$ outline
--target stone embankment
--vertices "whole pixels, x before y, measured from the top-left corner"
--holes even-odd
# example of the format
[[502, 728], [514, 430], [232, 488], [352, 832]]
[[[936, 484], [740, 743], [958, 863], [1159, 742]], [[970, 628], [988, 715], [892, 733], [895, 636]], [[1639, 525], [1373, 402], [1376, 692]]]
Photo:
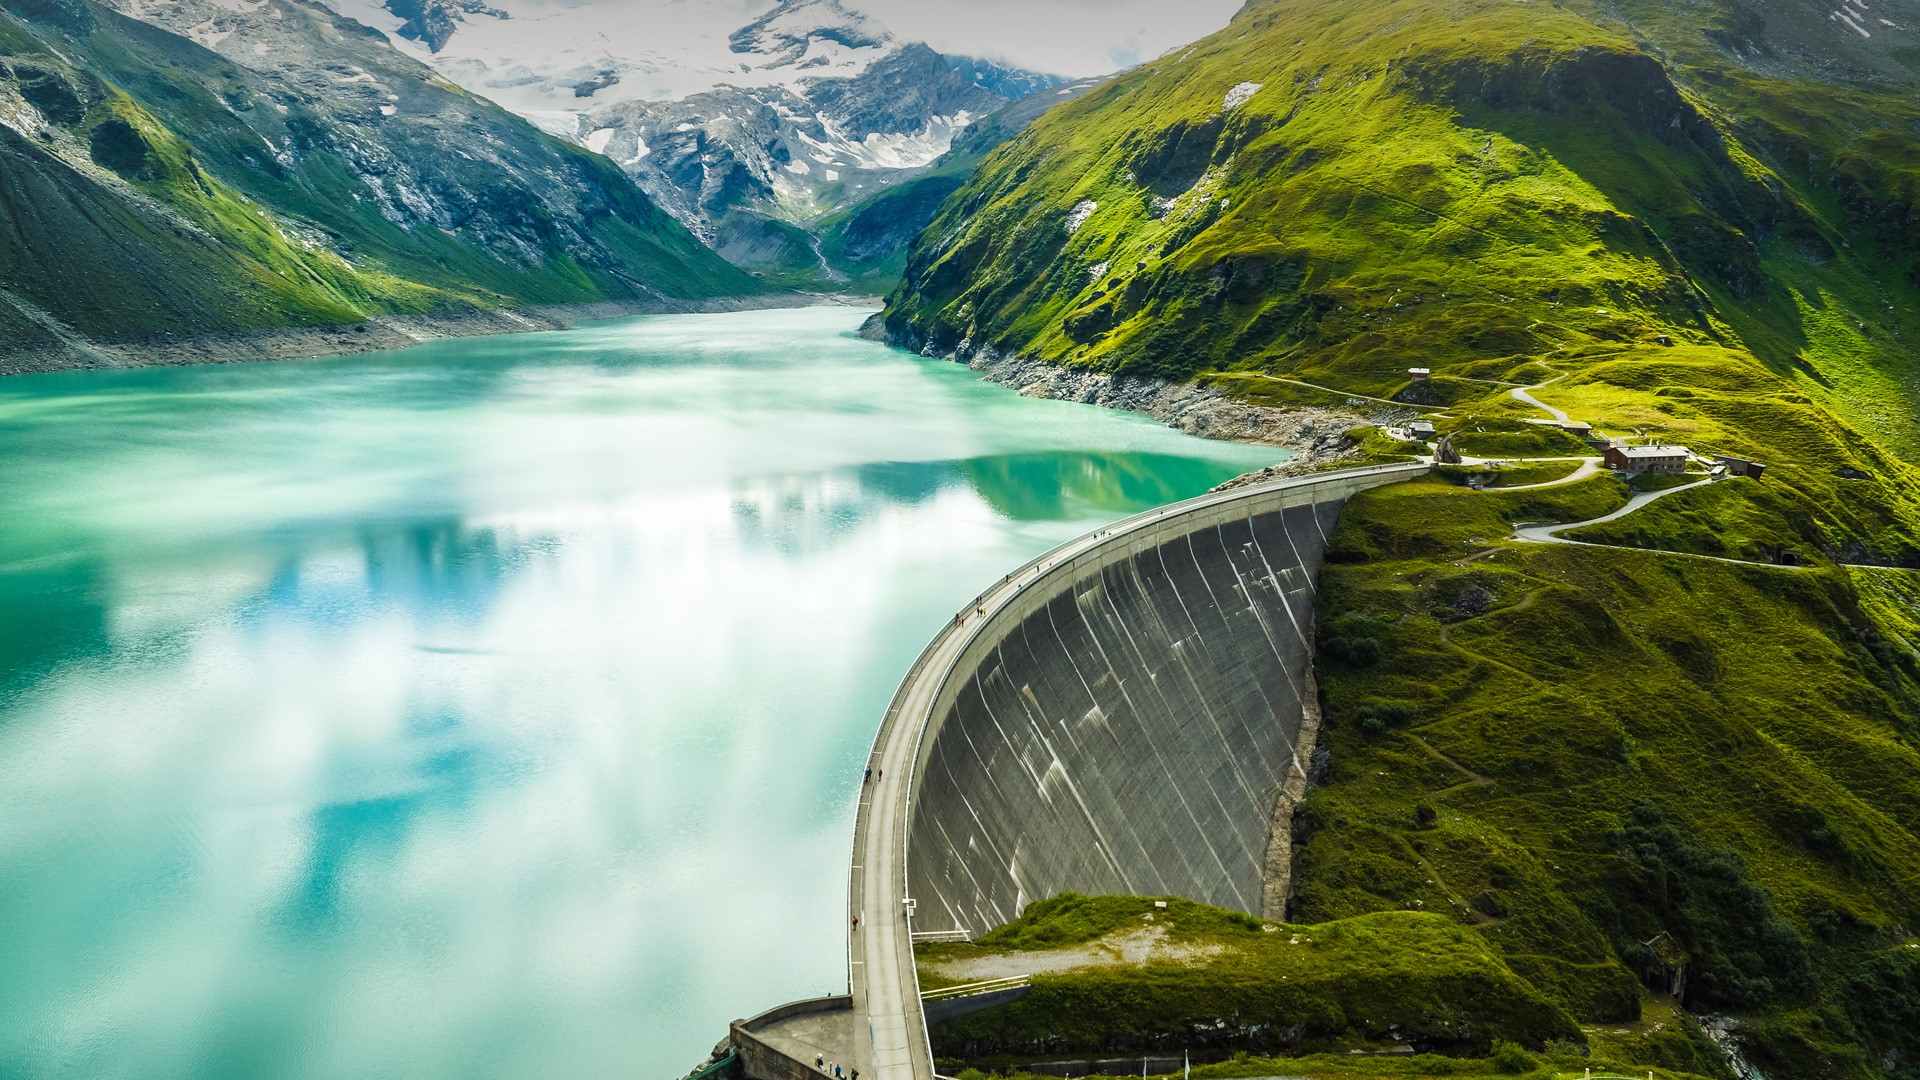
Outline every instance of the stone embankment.
[[[1149, 378], [1108, 374], [966, 346], [945, 358], [965, 364], [985, 378], [1026, 396], [1076, 402], [1141, 413], [1180, 431], [1200, 437], [1276, 446], [1295, 451], [1296, 456], [1257, 475], [1260, 481], [1307, 474], [1353, 454], [1356, 448], [1343, 432], [1372, 422], [1359, 412], [1306, 406], [1275, 407], [1252, 404], [1210, 388]], [[916, 343], [889, 339], [878, 314], [863, 327], [863, 336], [912, 349]], [[932, 355], [924, 346], [921, 355]]]

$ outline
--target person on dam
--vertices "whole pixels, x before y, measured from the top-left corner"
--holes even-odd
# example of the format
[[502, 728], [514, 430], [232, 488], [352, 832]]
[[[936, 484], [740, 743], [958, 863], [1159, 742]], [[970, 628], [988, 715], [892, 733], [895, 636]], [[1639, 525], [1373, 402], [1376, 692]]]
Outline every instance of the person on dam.
[[865, 773], [863, 783], [870, 783], [873, 778], [874, 770], [870, 767], [865, 770]]

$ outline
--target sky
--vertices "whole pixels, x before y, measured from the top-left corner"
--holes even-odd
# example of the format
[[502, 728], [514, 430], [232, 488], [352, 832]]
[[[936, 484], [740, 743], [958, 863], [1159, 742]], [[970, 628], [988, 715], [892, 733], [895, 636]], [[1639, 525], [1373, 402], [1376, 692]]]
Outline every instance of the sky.
[[1152, 58], [1223, 28], [1241, 6], [1241, 0], [843, 0], [846, 5], [875, 15], [903, 40], [922, 40], [940, 51], [985, 57], [1036, 70], [1076, 77], [1108, 73]]
[[[728, 35], [772, 10], [781, 0], [494, 0], [511, 18], [468, 14], [442, 52], [431, 56], [421, 44], [394, 36], [396, 45], [431, 63], [455, 81], [533, 119], [550, 118], [570, 136], [575, 112], [585, 103], [572, 89], [582, 73], [610, 65], [621, 74], [617, 84], [593, 97], [595, 106], [621, 100], [679, 99], [718, 86], [783, 85], [801, 76], [851, 73], [789, 66], [749, 70], [731, 49]], [[870, 15], [901, 41], [921, 41], [944, 53], [978, 57], [1032, 70], [1074, 78], [1109, 74], [1180, 48], [1225, 27], [1244, 0], [838, 0], [843, 7]], [[335, 9], [395, 36], [403, 21], [383, 0], [322, 0]], [[843, 50], [846, 68], [860, 67], [854, 51]]]

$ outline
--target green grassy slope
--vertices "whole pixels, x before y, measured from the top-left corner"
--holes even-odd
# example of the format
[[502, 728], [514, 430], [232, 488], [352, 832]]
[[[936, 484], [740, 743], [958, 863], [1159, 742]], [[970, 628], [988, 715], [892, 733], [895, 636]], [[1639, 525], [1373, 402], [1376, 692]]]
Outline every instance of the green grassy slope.
[[[1044, 1055], [1156, 1049], [1322, 1052], [1396, 1045], [1485, 1054], [1497, 1038], [1541, 1047], [1551, 1041], [1574, 1044], [1582, 1037], [1571, 1016], [1514, 974], [1483, 941], [1445, 917], [1411, 912], [1379, 914], [1315, 926], [1281, 925], [1171, 897], [1157, 910], [1151, 898], [1064, 895], [1029, 906], [1021, 918], [971, 944], [917, 946], [924, 987], [952, 984], [938, 975], [942, 966], [990, 959], [1013, 965], [1056, 958], [1061, 947], [1079, 945], [1094, 962], [1035, 975], [1030, 993], [1021, 1001], [938, 1025], [932, 1030], [936, 1054], [998, 1065]], [[1140, 966], [1098, 961], [1103, 952], [1152, 947], [1163, 956]]]
[[[1741, 1053], [1768, 1077], [1920, 1077], [1920, 579], [1920, 430], [1912, 343], [1920, 339], [1920, 46], [1920, 6], [1901, 0], [1862, 11], [1788, 0], [1579, 0], [1519, 4], [1501, 0], [1254, 0], [1228, 30], [1058, 108], [990, 157], [917, 242], [884, 321], [898, 342], [962, 356], [987, 347], [1108, 371], [1195, 380], [1256, 402], [1296, 404], [1357, 393], [1420, 404], [1472, 454], [1578, 453], [1577, 445], [1524, 423], [1543, 414], [1507, 393], [1515, 385], [1599, 427], [1767, 461], [1768, 474], [1683, 492], [1572, 537], [1618, 548], [1512, 542], [1515, 523], [1588, 520], [1624, 504], [1627, 485], [1605, 476], [1540, 491], [1470, 492], [1451, 474], [1356, 497], [1333, 539], [1319, 600], [1328, 772], [1303, 809], [1293, 920], [1313, 924], [1409, 910], [1447, 916], [1583, 1024], [1590, 1047], [1639, 1065], [1700, 1069], [1697, 1013], [1729, 1015]], [[1369, 434], [1362, 454], [1386, 458], [1406, 448]], [[1409, 383], [1408, 366], [1434, 368], [1431, 383]]]
[[[238, 66], [192, 42], [94, 5], [0, 5], [0, 152], [7, 164], [0, 186], [0, 310], [0, 344], [50, 341], [48, 318], [81, 335], [113, 340], [159, 333], [356, 322], [369, 314], [656, 296], [694, 297], [755, 291], [759, 286], [721, 261], [643, 197], [609, 161], [567, 146], [425, 74], [402, 71], [404, 58], [394, 53], [385, 85], [403, 88], [402, 105], [428, 119], [371, 132], [346, 126], [344, 105]], [[368, 155], [379, 155], [387, 182], [409, 177], [420, 185], [416, 205], [436, 207], [446, 220], [414, 222], [383, 207], [369, 181]], [[491, 140], [494, 155], [458, 155], [435, 143], [436, 132], [457, 119], [463, 138]], [[569, 221], [557, 221], [553, 203], [530, 183], [537, 171], [569, 192]], [[344, 38], [342, 47], [392, 53], [382, 42]]]
[[[1581, 520], [1623, 501], [1619, 481], [1605, 476], [1556, 490], [1476, 494], [1438, 480], [1402, 485], [1354, 500], [1334, 537], [1321, 591], [1321, 669], [1331, 770], [1305, 807], [1306, 844], [1296, 850], [1296, 918], [1315, 921], [1406, 908], [1447, 913], [1495, 945], [1514, 969], [1587, 1022], [1636, 1019], [1638, 982], [1678, 991], [1689, 1008], [1740, 1016], [1746, 1055], [1771, 1076], [1904, 1076], [1920, 1058], [1920, 946], [1910, 934], [1920, 915], [1920, 687], [1911, 609], [1920, 580], [1909, 570], [1750, 566], [1674, 555], [1499, 542], [1514, 520]], [[1765, 484], [1737, 479], [1704, 490], [1742, 499]]]
[[[1911, 66], [1857, 72], [1840, 54], [1801, 64], [1755, 61], [1714, 41], [1713, 11], [1732, 21], [1745, 5], [1700, 0], [1683, 12], [1632, 22], [1641, 9], [1674, 9], [1633, 0], [1608, 13], [1582, 2], [1513, 4], [1510, 0], [1397, 0], [1357, 6], [1305, 0], [1255, 0], [1226, 31], [1115, 80], [1046, 116], [992, 157], [919, 240], [886, 320], [898, 340], [943, 351], [992, 347], [1096, 368], [1182, 378], [1218, 369], [1284, 373], [1367, 394], [1393, 394], [1413, 363], [1449, 374], [1496, 361], [1664, 336], [1757, 359], [1873, 432], [1915, 449], [1905, 346], [1920, 334], [1913, 203], [1920, 116]], [[1819, 19], [1802, 49], [1840, 48], [1848, 31]]]

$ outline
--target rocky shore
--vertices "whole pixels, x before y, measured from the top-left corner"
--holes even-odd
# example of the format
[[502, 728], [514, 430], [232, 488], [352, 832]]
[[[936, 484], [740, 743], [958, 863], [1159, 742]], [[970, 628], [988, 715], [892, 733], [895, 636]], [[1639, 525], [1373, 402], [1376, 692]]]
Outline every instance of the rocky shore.
[[427, 315], [375, 316], [356, 324], [159, 335], [113, 341], [95, 341], [50, 326], [52, 340], [40, 344], [0, 347], [0, 376], [82, 369], [290, 360], [403, 348], [429, 340], [565, 329], [590, 322], [643, 314], [691, 313], [805, 306], [818, 298], [796, 294], [689, 301], [655, 298], [497, 310], [469, 309]]
[[[988, 380], [1011, 388], [1024, 396], [1070, 401], [1142, 413], [1178, 430], [1201, 437], [1283, 447], [1296, 453], [1285, 462], [1222, 484], [1221, 489], [1315, 471], [1355, 453], [1357, 448], [1343, 433], [1371, 421], [1359, 412], [1306, 406], [1275, 407], [1252, 404], [1209, 388], [1154, 379], [1111, 375], [981, 349], [970, 353], [950, 354], [948, 358], [967, 365]], [[888, 340], [879, 315], [863, 326], [862, 335], [875, 340]], [[912, 342], [890, 342], [911, 349]]]

